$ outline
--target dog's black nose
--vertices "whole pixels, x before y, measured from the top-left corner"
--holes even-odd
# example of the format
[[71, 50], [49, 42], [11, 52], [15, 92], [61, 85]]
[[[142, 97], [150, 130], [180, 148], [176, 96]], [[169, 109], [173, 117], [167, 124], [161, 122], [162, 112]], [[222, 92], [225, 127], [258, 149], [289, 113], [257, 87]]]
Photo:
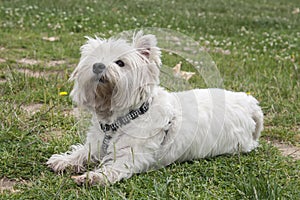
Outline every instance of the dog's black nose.
[[93, 64], [93, 71], [95, 74], [99, 74], [103, 72], [106, 67], [103, 63], [97, 63]]

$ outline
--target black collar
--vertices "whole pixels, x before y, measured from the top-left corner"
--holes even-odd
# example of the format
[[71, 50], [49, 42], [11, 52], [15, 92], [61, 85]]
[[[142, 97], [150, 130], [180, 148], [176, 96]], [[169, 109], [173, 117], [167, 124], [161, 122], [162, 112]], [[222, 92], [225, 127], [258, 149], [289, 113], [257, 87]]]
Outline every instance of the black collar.
[[117, 131], [117, 129], [124, 125], [128, 124], [132, 120], [136, 119], [138, 116], [142, 115], [148, 111], [149, 107], [149, 102], [147, 101], [141, 105], [141, 107], [135, 110], [130, 111], [128, 114], [122, 117], [117, 118], [117, 119], [114, 123], [110, 124], [103, 124], [100, 122], [99, 121], [101, 129], [105, 132], [110, 131]]

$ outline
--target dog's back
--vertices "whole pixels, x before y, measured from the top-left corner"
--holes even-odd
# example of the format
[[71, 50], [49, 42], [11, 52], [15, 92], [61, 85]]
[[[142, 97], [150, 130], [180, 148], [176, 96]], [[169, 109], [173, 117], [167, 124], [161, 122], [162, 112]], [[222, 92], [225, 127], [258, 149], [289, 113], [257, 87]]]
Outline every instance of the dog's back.
[[253, 97], [242, 92], [233, 92], [220, 89], [194, 89], [196, 90], [184, 91], [186, 92], [173, 93], [177, 103], [175, 107], [181, 115], [181, 117], [177, 119], [179, 125], [175, 135], [175, 142], [186, 144], [177, 146], [185, 146], [185, 150], [181, 148], [182, 154], [178, 160], [180, 161], [219, 155], [236, 153], [237, 151], [248, 152], [252, 150], [258, 146], [258, 140], [263, 127], [263, 114], [257, 100]]

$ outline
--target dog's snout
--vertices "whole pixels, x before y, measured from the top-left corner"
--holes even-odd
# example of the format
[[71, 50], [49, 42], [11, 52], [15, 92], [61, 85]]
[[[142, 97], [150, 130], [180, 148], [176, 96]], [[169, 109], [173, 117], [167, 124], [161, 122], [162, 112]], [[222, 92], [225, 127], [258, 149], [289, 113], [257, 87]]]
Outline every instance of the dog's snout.
[[93, 64], [93, 72], [97, 74], [99, 74], [103, 72], [106, 67], [103, 63], [97, 63]]

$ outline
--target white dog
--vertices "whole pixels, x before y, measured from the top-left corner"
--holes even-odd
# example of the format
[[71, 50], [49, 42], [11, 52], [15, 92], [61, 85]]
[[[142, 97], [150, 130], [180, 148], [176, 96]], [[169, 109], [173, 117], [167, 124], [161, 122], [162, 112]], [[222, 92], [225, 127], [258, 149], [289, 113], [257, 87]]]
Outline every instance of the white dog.
[[75, 80], [75, 84], [71, 94], [72, 99], [80, 106], [85, 107], [93, 113], [92, 124], [88, 132], [85, 145], [73, 145], [72, 150], [62, 154], [53, 154], [46, 164], [56, 172], [60, 172], [70, 167], [77, 172], [83, 171], [87, 162], [99, 162], [99, 166], [93, 171], [87, 172], [82, 175], [71, 177], [79, 184], [86, 183], [93, 184], [112, 184], [124, 178], [129, 178], [135, 173], [145, 172], [150, 169], [166, 166], [175, 161], [179, 162], [224, 154], [233, 154], [237, 152], [249, 152], [258, 146], [258, 140], [263, 127], [263, 114], [256, 99], [244, 93], [237, 93], [219, 89], [198, 89], [175, 93], [170, 93], [159, 86], [159, 75], [161, 62], [160, 57], [161, 51], [156, 45], [157, 41], [154, 35], [143, 35], [142, 31], [134, 35], [132, 44], [122, 39], [110, 39], [106, 40], [89, 38], [86, 44], [81, 47], [81, 60], [71, 76], [71, 80]]

